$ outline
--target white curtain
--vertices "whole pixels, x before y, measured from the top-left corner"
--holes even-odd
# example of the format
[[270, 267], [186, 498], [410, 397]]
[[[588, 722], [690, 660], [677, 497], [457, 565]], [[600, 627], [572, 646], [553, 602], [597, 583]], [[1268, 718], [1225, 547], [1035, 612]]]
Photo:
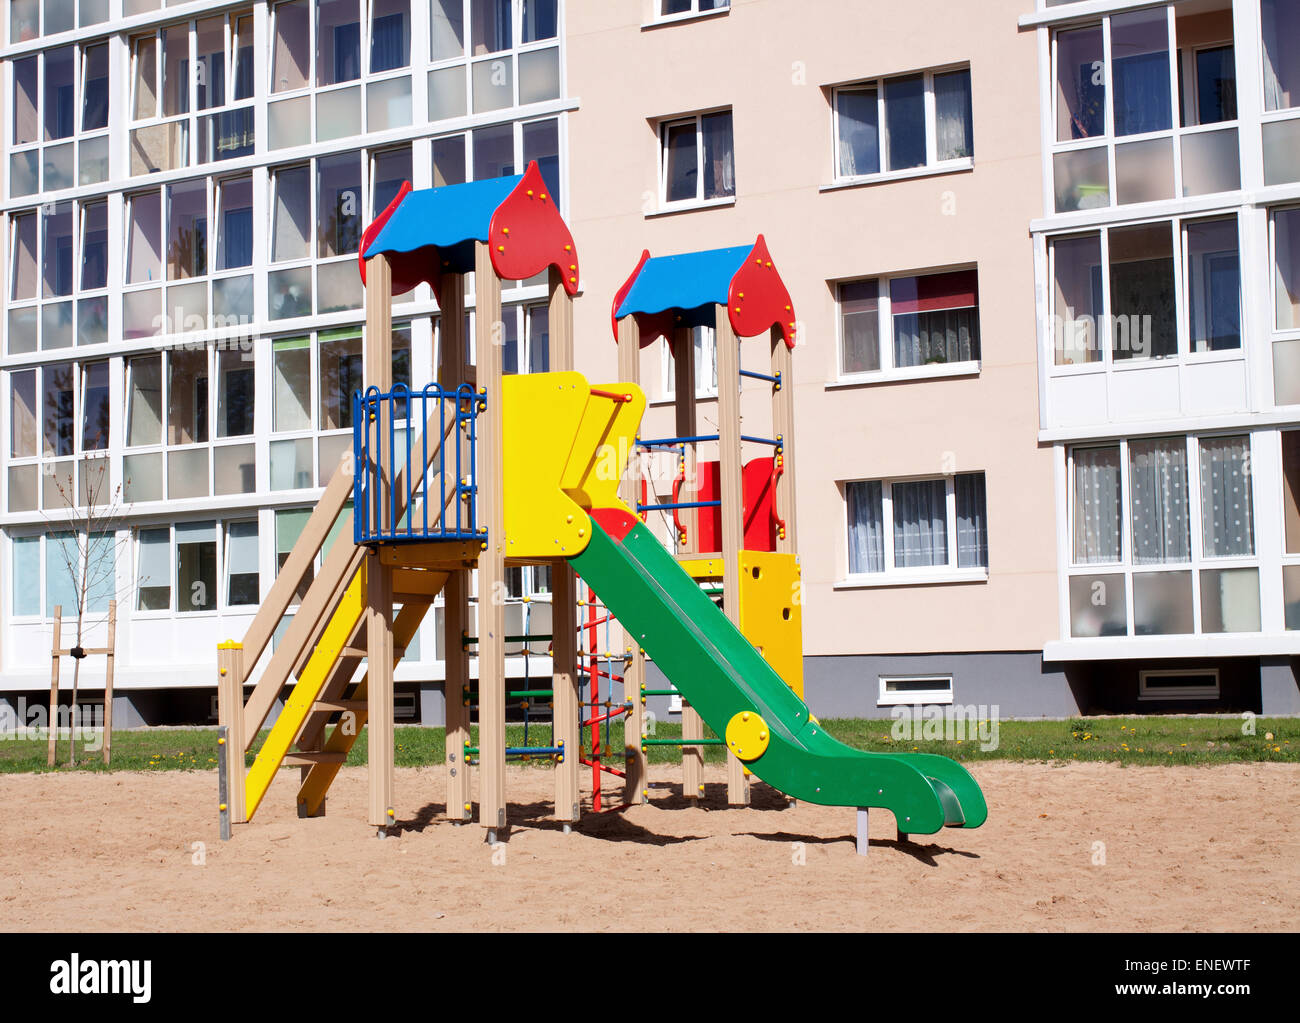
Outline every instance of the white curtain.
[[1249, 472], [1249, 438], [1245, 436], [1207, 438], [1200, 442], [1201, 502], [1204, 546], [1202, 551], [1206, 557], [1248, 556], [1254, 554], [1251, 479]]
[[969, 70], [934, 75], [936, 154], [938, 161], [973, 157], [971, 98]]
[[849, 569], [852, 574], [884, 571], [882, 504], [882, 485], [880, 481], [860, 481], [847, 484]]
[[900, 367], [951, 363], [978, 360], [980, 356], [978, 318], [978, 309], [964, 308], [901, 314], [893, 316], [895, 356], [895, 366]]
[[897, 568], [938, 566], [948, 564], [946, 482], [941, 479], [894, 483], [891, 488], [894, 526], [894, 561]]
[[1120, 459], [1118, 446], [1101, 448], [1077, 449], [1073, 452], [1074, 471], [1073, 558], [1075, 565], [1118, 562], [1121, 555], [1120, 487]]
[[1135, 441], [1130, 443], [1131, 516], [1135, 564], [1160, 564], [1190, 561], [1190, 535], [1186, 453], [1186, 443], [1180, 439], [1169, 440]]
[[840, 90], [837, 95], [839, 175], [845, 177], [873, 174], [880, 172], [879, 135], [879, 113], [876, 89]]

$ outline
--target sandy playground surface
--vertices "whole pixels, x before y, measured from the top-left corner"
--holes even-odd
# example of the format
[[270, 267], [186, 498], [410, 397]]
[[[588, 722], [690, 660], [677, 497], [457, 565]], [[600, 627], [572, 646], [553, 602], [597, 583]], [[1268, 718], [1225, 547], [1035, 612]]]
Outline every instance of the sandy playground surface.
[[[854, 854], [852, 809], [800, 805], [791, 809], [772, 791], [756, 784], [754, 808], [726, 810], [723, 768], [709, 768], [708, 809], [682, 805], [679, 768], [652, 770], [652, 803], [617, 815], [590, 816], [568, 837], [548, 818], [554, 778], [548, 771], [513, 767], [507, 780], [513, 824], [509, 843], [494, 857], [479, 826], [454, 827], [441, 819], [442, 777], [436, 769], [401, 769], [396, 775], [396, 802], [405, 825], [400, 837], [379, 842], [364, 822], [367, 787], [364, 769], [344, 769], [331, 794], [327, 818], [300, 821], [293, 810], [294, 775], [277, 780], [256, 820], [223, 844], [217, 839], [214, 774], [0, 775], [0, 928], [7, 930], [797, 930], [1296, 930], [1300, 919], [1300, 768], [1292, 764], [1157, 768], [996, 763], [973, 769], [990, 802], [990, 820], [982, 829], [947, 831], [899, 846], [890, 813], [872, 813], [873, 851], [864, 860]], [[193, 842], [205, 843], [198, 865]]]

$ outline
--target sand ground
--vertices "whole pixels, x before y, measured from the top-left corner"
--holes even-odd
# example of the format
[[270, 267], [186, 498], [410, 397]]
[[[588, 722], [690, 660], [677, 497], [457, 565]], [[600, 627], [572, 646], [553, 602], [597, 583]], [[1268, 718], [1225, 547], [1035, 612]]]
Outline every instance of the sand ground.
[[570, 836], [549, 819], [554, 777], [544, 769], [512, 768], [506, 782], [513, 820], [509, 842], [493, 851], [479, 826], [454, 827], [441, 819], [443, 784], [437, 769], [401, 769], [395, 776], [401, 835], [380, 842], [364, 823], [367, 789], [364, 769], [344, 769], [334, 787], [325, 819], [298, 820], [293, 809], [293, 773], [276, 780], [258, 817], [226, 844], [217, 839], [215, 774], [0, 775], [0, 928], [5, 930], [216, 931], [251, 930], [1090, 930], [1300, 930], [1300, 767], [1291, 764], [1156, 768], [995, 763], [973, 769], [991, 805], [989, 822], [979, 830], [950, 830], [900, 846], [890, 813], [873, 812], [871, 855], [855, 856], [852, 809], [786, 805], [772, 790], [756, 785], [754, 808], [726, 810], [723, 768], [708, 771], [708, 808], [684, 805], [680, 795], [680, 769], [663, 766], [652, 771], [652, 805], [585, 819]]

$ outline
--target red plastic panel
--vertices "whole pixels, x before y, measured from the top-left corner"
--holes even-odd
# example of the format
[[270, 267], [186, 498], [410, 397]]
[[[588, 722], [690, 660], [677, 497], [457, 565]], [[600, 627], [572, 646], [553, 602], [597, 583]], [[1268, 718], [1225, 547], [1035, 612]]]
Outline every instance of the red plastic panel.
[[795, 344], [796, 318], [789, 293], [771, 259], [764, 238], [760, 233], [749, 257], [737, 272], [731, 283], [728, 302], [729, 318], [736, 335], [743, 338], [763, 334], [773, 326], [780, 326], [786, 345], [792, 350]]
[[534, 160], [529, 165], [519, 184], [493, 214], [489, 228], [489, 241], [492, 264], [502, 280], [524, 280], [553, 265], [560, 272], [565, 290], [572, 296], [577, 294], [579, 279], [578, 259], [573, 239]]
[[[743, 549], [770, 552], [775, 550], [776, 529], [772, 514], [773, 508], [773, 490], [772, 485], [773, 457], [751, 459], [742, 469], [743, 513]], [[721, 521], [721, 508], [697, 508], [699, 534], [696, 549], [705, 553], [722, 552]], [[720, 471], [716, 460], [697, 463], [697, 473], [700, 485], [697, 495], [683, 500], [702, 501], [718, 501], [720, 492]]]

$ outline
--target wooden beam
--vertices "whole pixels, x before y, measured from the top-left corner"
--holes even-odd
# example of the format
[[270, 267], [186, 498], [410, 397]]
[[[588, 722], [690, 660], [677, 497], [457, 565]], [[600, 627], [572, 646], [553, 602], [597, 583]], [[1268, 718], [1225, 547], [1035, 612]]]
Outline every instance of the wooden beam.
[[[461, 639], [469, 630], [469, 597], [471, 586], [470, 571], [463, 569], [453, 569], [444, 587], [444, 686], [447, 786], [446, 813], [456, 823], [472, 820], [470, 772], [468, 763], [463, 763], [463, 749], [470, 739], [470, 710], [462, 694], [469, 683], [469, 653]], [[440, 302], [440, 329], [441, 349], [438, 355], [438, 382], [443, 388], [452, 389], [473, 381], [467, 365], [467, 343], [464, 329], [465, 283], [463, 274], [445, 274], [442, 279]], [[468, 454], [467, 437], [456, 438], [463, 457]], [[444, 507], [455, 498], [455, 490], [443, 494]], [[471, 552], [476, 561], [480, 553], [480, 542], [474, 541]]]
[[[694, 331], [690, 328], [678, 328], [673, 331], [675, 431], [677, 436], [698, 436], [698, 420], [694, 352]], [[703, 746], [682, 746], [683, 792], [685, 798], [694, 800], [703, 797]], [[678, 551], [684, 554], [698, 552], [700, 540], [698, 525], [700, 515], [695, 509], [683, 509], [679, 514], [686, 529], [686, 540], [676, 537]], [[704, 739], [704, 723], [697, 710], [682, 698], [682, 736], [685, 741]], [[693, 443], [685, 447], [687, 479], [696, 481], [698, 499], [698, 479], [695, 472], [698, 461], [698, 445]]]
[[507, 826], [505, 795], [505, 550], [503, 489], [502, 338], [501, 284], [492, 264], [487, 243], [475, 241], [475, 287], [476, 291], [475, 340], [478, 391], [486, 396], [486, 409], [479, 413], [477, 429], [477, 522], [486, 535], [487, 550], [480, 555], [478, 584], [479, 756], [480, 823], [492, 833]]
[[[624, 629], [626, 661], [624, 672], [624, 699], [631, 704], [632, 709], [625, 722], [625, 762], [624, 803], [639, 804], [647, 801], [648, 792], [647, 759], [639, 741], [645, 730], [645, 708], [641, 700], [640, 688], [645, 679], [645, 656], [636, 637]], [[633, 316], [627, 316], [618, 323], [618, 382], [640, 384], [640, 328]], [[640, 450], [636, 449], [631, 452], [625, 477], [619, 488], [620, 498], [634, 509], [640, 498]]]
[[58, 717], [58, 694], [60, 675], [60, 662], [62, 619], [62, 605], [55, 605], [54, 610], [52, 649], [51, 680], [49, 701], [47, 767], [54, 767], [57, 751]]
[[[580, 816], [579, 748], [581, 740], [581, 713], [577, 673], [577, 591], [575, 574], [566, 560], [556, 560], [551, 567], [552, 590], [553, 726], [554, 745], [563, 747], [565, 753], [556, 767], [555, 815], [557, 819], [567, 822], [577, 821]], [[552, 372], [573, 370], [574, 366], [573, 300], [564, 288], [562, 274], [553, 267], [549, 271], [549, 367]]]
[[341, 764], [346, 761], [347, 754], [339, 752], [323, 751], [299, 751], [286, 754], [283, 763], [287, 766], [302, 766], [309, 767], [319, 764], [332, 763]]
[[[741, 386], [739, 341], [734, 332], [725, 307], [718, 305], [715, 309], [715, 331], [718, 371], [719, 462], [721, 513], [721, 542], [723, 558], [723, 608], [728, 618], [740, 628], [740, 576], [739, 556], [743, 543], [743, 501], [740, 390]], [[748, 784], [744, 766], [734, 755], [727, 753], [728, 801], [730, 805], [746, 805], [749, 801]]]
[[379, 547], [382, 563], [395, 567], [444, 568], [472, 567], [476, 562], [481, 549], [479, 540], [453, 541], [441, 541], [389, 544]]
[[103, 762], [108, 767], [111, 762], [114, 672], [117, 611], [117, 600], [110, 600], [108, 608], [107, 645], [105, 652], [106, 659], [103, 732], [102, 742]]
[[[376, 550], [369, 551], [366, 572], [367, 695], [369, 706], [367, 743], [369, 790], [369, 823], [381, 829], [396, 823], [393, 800], [394, 734], [394, 663], [393, 614], [394, 570], [383, 563]], [[377, 387], [382, 394], [392, 389], [392, 366], [391, 269], [386, 257], [379, 254], [367, 260], [365, 362], [366, 387]], [[379, 429], [378, 469], [374, 478], [378, 522], [388, 521], [395, 500], [392, 456], [387, 429]]]

